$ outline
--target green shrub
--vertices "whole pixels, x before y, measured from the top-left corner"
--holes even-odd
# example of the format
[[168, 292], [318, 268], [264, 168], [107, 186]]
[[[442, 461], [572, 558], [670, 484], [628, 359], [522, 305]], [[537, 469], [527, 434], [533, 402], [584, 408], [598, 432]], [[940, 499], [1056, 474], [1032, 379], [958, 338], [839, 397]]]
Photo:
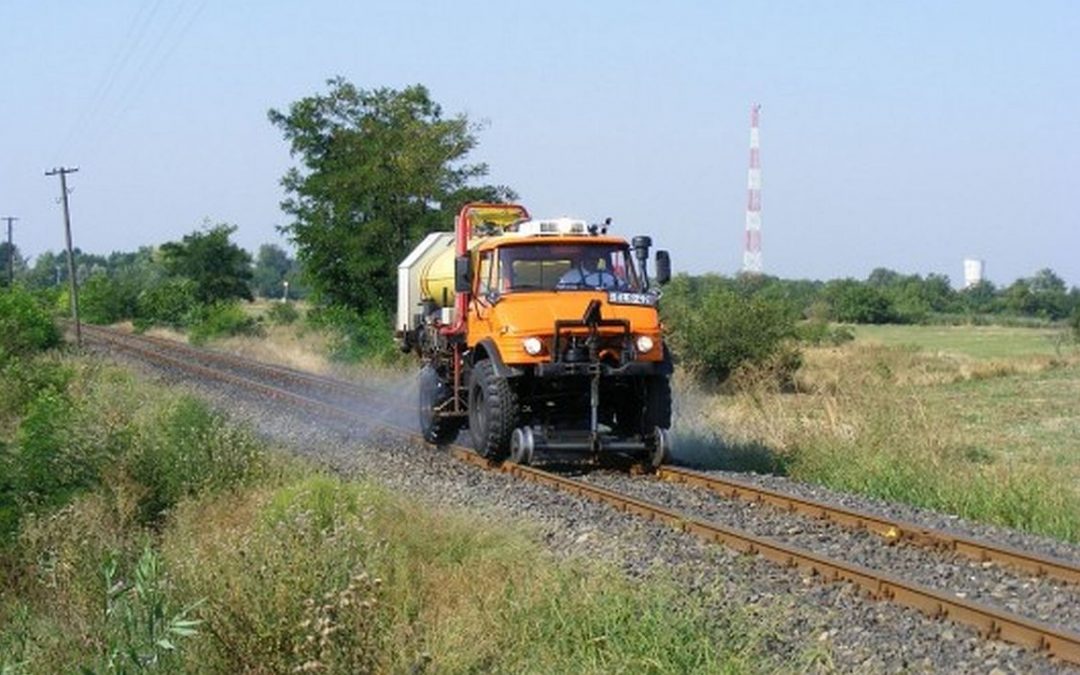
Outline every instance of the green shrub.
[[330, 350], [332, 358], [347, 362], [370, 360], [389, 365], [402, 359], [402, 354], [394, 342], [391, 322], [382, 312], [374, 310], [361, 314], [352, 309], [340, 306], [327, 306], [307, 312], [307, 320], [312, 327], [328, 331], [331, 335]]
[[161, 281], [143, 290], [137, 298], [136, 328], [144, 329], [155, 323], [174, 327], [182, 327], [189, 321], [190, 315], [197, 306], [195, 283], [185, 278], [170, 278]]
[[113, 278], [105, 273], [92, 274], [82, 286], [79, 293], [81, 318], [88, 323], [105, 325], [134, 317], [137, 313], [139, 298], [139, 289], [137, 285]]
[[842, 325], [832, 325], [827, 321], [813, 318], [796, 326], [795, 334], [799, 341], [808, 344], [815, 346], [827, 345], [832, 346], [838, 346], [855, 339], [854, 331], [850, 327]]
[[127, 461], [129, 474], [145, 489], [139, 501], [140, 519], [152, 523], [181, 499], [208, 490], [228, 488], [260, 475], [265, 462], [259, 444], [251, 433], [229, 424], [225, 416], [211, 409], [204, 401], [186, 395], [172, 402], [139, 430], [132, 443], [131, 456]]
[[266, 313], [268, 320], [272, 323], [278, 325], [290, 325], [296, 322], [300, 317], [300, 313], [296, 308], [294, 304], [290, 302], [274, 302]]
[[785, 343], [795, 335], [795, 314], [789, 305], [783, 301], [756, 296], [745, 298], [733, 291], [719, 287], [708, 288], [696, 293], [673, 285], [672, 291], [665, 294], [662, 309], [675, 353], [689, 369], [703, 379], [715, 383], [723, 382], [737, 369], [744, 366], [764, 366], [768, 364], [785, 364], [797, 367], [797, 351], [778, 358], [785, 349]]
[[60, 343], [61, 335], [48, 312], [41, 306], [29, 292], [19, 288], [15, 288], [0, 293], [0, 364], [12, 357], [40, 351], [56, 346]]
[[900, 319], [890, 299], [878, 288], [864, 284], [852, 279], [829, 281], [824, 288], [823, 295], [831, 310], [831, 318], [836, 321], [846, 323], [878, 324], [895, 322]]
[[261, 333], [262, 327], [256, 319], [248, 314], [236, 303], [216, 303], [211, 305], [199, 307], [189, 315], [189, 340], [195, 344], [202, 344], [213, 338], [241, 335], [257, 335]]

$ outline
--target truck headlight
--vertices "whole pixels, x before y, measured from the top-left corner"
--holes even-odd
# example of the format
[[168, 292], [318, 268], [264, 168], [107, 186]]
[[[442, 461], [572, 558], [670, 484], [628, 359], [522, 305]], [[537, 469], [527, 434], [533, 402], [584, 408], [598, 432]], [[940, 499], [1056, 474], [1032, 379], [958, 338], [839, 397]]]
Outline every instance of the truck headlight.
[[538, 356], [543, 350], [543, 343], [538, 337], [528, 337], [523, 340], [523, 347], [526, 353], [531, 356]]
[[655, 346], [652, 338], [645, 335], [637, 337], [635, 344], [638, 352], [643, 354], [651, 351]]

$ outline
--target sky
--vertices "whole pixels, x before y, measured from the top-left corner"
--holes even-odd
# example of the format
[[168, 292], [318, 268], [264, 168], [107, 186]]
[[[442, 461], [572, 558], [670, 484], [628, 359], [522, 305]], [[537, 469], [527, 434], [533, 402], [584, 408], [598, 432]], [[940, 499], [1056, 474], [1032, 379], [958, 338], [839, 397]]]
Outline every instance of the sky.
[[15, 243], [26, 256], [64, 247], [59, 180], [43, 173], [57, 165], [80, 168], [68, 178], [75, 246], [101, 254], [177, 239], [208, 222], [237, 225], [236, 242], [253, 251], [263, 242], [284, 245], [281, 176], [295, 162], [266, 111], [327, 90], [326, 79], [340, 75], [362, 88], [426, 86], [448, 115], [462, 113], [482, 124], [473, 158], [491, 166], [487, 182], [512, 186], [535, 217], [569, 215], [597, 222], [610, 215], [619, 234], [651, 234], [656, 247], [670, 249], [675, 272], [735, 274], [742, 258], [750, 105], [760, 102], [764, 271], [786, 278], [864, 277], [877, 266], [909, 273], [945, 273], [959, 285], [965, 256], [985, 259], [987, 277], [1000, 285], [1050, 266], [1071, 285], [1080, 285], [1080, 3], [1032, 0], [1026, 3], [840, 0], [514, 2], [312, 1], [107, 0], [42, 2], [0, 2], [0, 94], [0, 216], [16, 216]]

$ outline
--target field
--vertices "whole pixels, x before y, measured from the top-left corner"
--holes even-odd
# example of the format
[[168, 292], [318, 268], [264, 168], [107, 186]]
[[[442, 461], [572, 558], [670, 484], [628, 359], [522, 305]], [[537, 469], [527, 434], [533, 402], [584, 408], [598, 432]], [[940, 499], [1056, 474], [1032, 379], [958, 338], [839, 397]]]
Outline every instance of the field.
[[945, 326], [865, 325], [856, 327], [855, 334], [860, 343], [894, 346], [913, 346], [928, 352], [956, 356], [964, 356], [982, 360], [1020, 358], [1038, 355], [1056, 356], [1069, 351], [1062, 331], [1057, 329], [990, 326]]
[[782, 393], [761, 385], [728, 395], [708, 393], [681, 377], [679, 383], [679, 423], [685, 460], [708, 466], [780, 473], [795, 478], [1076, 541], [1080, 538], [1080, 353], [1052, 330], [1023, 328], [888, 326], [858, 328], [855, 341], [840, 347], [807, 349], [796, 393]]

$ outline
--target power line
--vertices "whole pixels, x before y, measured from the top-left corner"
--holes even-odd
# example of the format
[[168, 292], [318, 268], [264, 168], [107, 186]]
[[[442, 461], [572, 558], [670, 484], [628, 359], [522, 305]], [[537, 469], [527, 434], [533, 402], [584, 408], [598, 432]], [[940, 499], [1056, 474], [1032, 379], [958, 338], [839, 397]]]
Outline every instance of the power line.
[[79, 171], [78, 167], [60, 167], [44, 172], [46, 176], [60, 175], [61, 199], [63, 206], [68, 268], [69, 276], [72, 314], [75, 323], [76, 339], [77, 346], [81, 347], [81, 325], [79, 316], [78, 297], [78, 289], [73, 252], [68, 195], [65, 175]]
[[56, 151], [58, 157], [84, 128], [92, 127], [105, 102], [131, 58], [140, 47], [161, 5], [162, 0], [156, 0], [146, 13], [147, 4], [141, 4], [128, 26], [123, 38], [119, 42], [108, 64], [101, 74], [87, 104], [82, 107], [81, 113], [71, 127]]

